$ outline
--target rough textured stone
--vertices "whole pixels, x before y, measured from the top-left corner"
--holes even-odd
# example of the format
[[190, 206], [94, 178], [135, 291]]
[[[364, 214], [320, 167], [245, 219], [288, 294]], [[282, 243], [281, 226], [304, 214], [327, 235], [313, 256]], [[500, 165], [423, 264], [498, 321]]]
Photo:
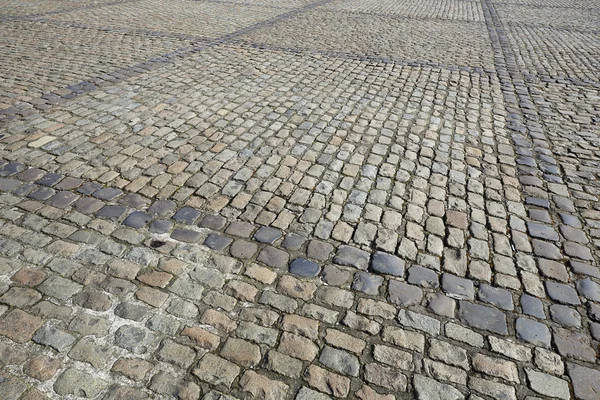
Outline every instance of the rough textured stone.
[[379, 293], [379, 289], [382, 284], [384, 280], [383, 277], [365, 272], [360, 271], [360, 272], [355, 273], [353, 282], [352, 287], [355, 290], [371, 295], [375, 296]]
[[356, 248], [349, 246], [340, 246], [333, 260], [336, 264], [355, 267], [359, 269], [366, 270], [368, 266], [369, 262], [369, 256], [366, 252]]
[[93, 398], [100, 394], [103, 391], [108, 388], [108, 383], [85, 372], [70, 368], [61, 374], [54, 384], [54, 390], [60, 395], [74, 395], [80, 397]]
[[530, 387], [536, 392], [543, 395], [567, 400], [571, 398], [568, 382], [548, 374], [538, 372], [530, 369], [526, 369], [526, 372]]
[[14, 309], [4, 316], [4, 317], [0, 322], [0, 334], [7, 337], [17, 343], [24, 343], [30, 340], [36, 331], [44, 324], [42, 319], [24, 312], [18, 309]]
[[305, 375], [306, 381], [312, 386], [325, 393], [333, 395], [337, 397], [345, 397], [349, 393], [350, 387], [350, 379], [330, 372], [315, 365], [310, 365], [307, 369]]
[[578, 399], [587, 400], [592, 400], [597, 398], [600, 391], [600, 371], [575, 364], [569, 363], [567, 365], [568, 373], [573, 385], [575, 395]]
[[449, 385], [438, 382], [435, 380], [419, 374], [415, 374], [414, 379], [414, 385], [418, 400], [460, 400], [464, 399], [464, 395], [457, 389]]
[[223, 385], [227, 387], [230, 387], [234, 380], [240, 373], [240, 368], [236, 365], [224, 359], [209, 353], [204, 356], [199, 362], [197, 368], [193, 369], [193, 374], [197, 376], [201, 380], [214, 385]]
[[319, 360], [322, 364], [334, 370], [335, 371], [345, 375], [358, 376], [360, 368], [360, 363], [356, 357], [342, 350], [340, 350], [327, 346], [322, 350]]

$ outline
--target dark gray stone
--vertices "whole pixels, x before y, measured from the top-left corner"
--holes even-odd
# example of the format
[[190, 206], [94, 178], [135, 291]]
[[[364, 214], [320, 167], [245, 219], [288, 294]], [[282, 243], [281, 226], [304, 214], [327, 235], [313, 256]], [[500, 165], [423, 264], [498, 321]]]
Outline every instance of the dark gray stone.
[[282, 243], [282, 246], [287, 249], [296, 251], [299, 250], [306, 241], [306, 237], [293, 233], [289, 233], [286, 237]]
[[0, 170], [0, 176], [10, 176], [21, 172], [25, 170], [26, 166], [20, 163], [12, 162], [5, 164]]
[[514, 309], [514, 306], [512, 296], [510, 292], [504, 289], [499, 288], [495, 288], [487, 284], [481, 284], [479, 288], [478, 296], [480, 300], [489, 303], [498, 307], [509, 311]]
[[545, 319], [546, 317], [543, 304], [538, 298], [525, 294], [523, 294], [520, 299], [522, 309], [524, 314], [530, 315], [540, 319]]
[[321, 269], [319, 265], [305, 258], [295, 258], [290, 264], [289, 268], [289, 272], [296, 275], [310, 277], [317, 276]]
[[141, 321], [145, 318], [149, 311], [147, 307], [129, 302], [125, 302], [118, 305], [115, 309], [114, 313], [118, 316], [125, 319], [129, 319], [137, 322]]
[[564, 305], [554, 304], [550, 306], [550, 313], [552, 320], [566, 327], [581, 328], [581, 317], [578, 312], [574, 309]]
[[130, 227], [138, 229], [143, 227], [152, 220], [152, 216], [144, 212], [136, 211], [128, 216], [124, 221], [123, 224]]
[[18, 196], [22, 196], [24, 197], [29, 196], [30, 193], [38, 187], [38, 186], [32, 183], [28, 183], [21, 186], [13, 190], [12, 193]]
[[284, 268], [287, 266], [289, 259], [289, 255], [287, 252], [274, 248], [276, 247], [268, 246], [261, 251], [257, 259], [258, 261], [263, 263], [269, 266], [279, 268]]
[[129, 193], [124, 196], [118, 200], [119, 203], [132, 208], [141, 208], [146, 206], [150, 201], [146, 198], [136, 193]]
[[533, 237], [550, 240], [555, 241], [559, 240], [559, 235], [551, 226], [543, 224], [531, 222], [528, 222], [527, 225], [528, 230], [531, 236]]
[[373, 255], [371, 259], [371, 270], [379, 273], [391, 275], [396, 276], [403, 276], [405, 268], [405, 264], [403, 260], [396, 256], [382, 252], [377, 251]]
[[203, 244], [212, 249], [221, 251], [231, 244], [233, 240], [230, 238], [224, 236], [213, 234], [209, 234], [205, 240]]
[[119, 219], [126, 211], [126, 207], [118, 205], [106, 205], [100, 209], [96, 214], [97, 217], [105, 218], [110, 219]]
[[494, 308], [484, 306], [470, 303], [465, 301], [460, 301], [459, 314], [460, 318], [468, 324], [473, 327], [504, 335], [508, 335], [508, 331], [506, 317], [504, 313]]
[[547, 326], [543, 324], [528, 318], [520, 317], [516, 321], [516, 334], [518, 339], [523, 340], [538, 346], [549, 347], [551, 339], [551, 334]]
[[333, 260], [333, 262], [340, 265], [351, 266], [359, 269], [366, 270], [368, 266], [369, 260], [369, 254], [366, 252], [357, 248], [345, 245], [343, 245], [338, 248], [338, 250]]
[[171, 234], [171, 238], [182, 242], [191, 243], [197, 243], [201, 238], [202, 234], [199, 232], [186, 229], [176, 228]]
[[360, 291], [370, 295], [378, 295], [379, 291], [379, 287], [383, 284], [384, 278], [380, 276], [361, 271], [354, 274], [354, 280], [352, 286], [354, 290]]
[[578, 287], [579, 291], [586, 299], [598, 302], [600, 302], [600, 285], [588, 278], [578, 281]]
[[78, 195], [72, 192], [66, 191], [62, 191], [57, 193], [48, 199], [47, 203], [55, 207], [60, 208], [66, 208], [76, 201], [79, 197]]
[[442, 276], [442, 289], [446, 292], [448, 296], [457, 299], [474, 300], [475, 294], [473, 282], [469, 279], [461, 278], [452, 274], [444, 273]]
[[187, 224], [195, 224], [196, 220], [200, 217], [201, 213], [197, 210], [193, 208], [185, 206], [180, 209], [173, 215], [172, 219]]
[[559, 260], [563, 258], [561, 251], [558, 247], [551, 243], [536, 239], [532, 239], [532, 244], [535, 255], [550, 259]]
[[415, 284], [427, 288], [439, 288], [439, 278], [436, 272], [430, 269], [425, 268], [418, 266], [414, 265], [408, 269], [408, 283]]
[[263, 226], [255, 233], [253, 239], [261, 243], [273, 244], [276, 241], [282, 236], [282, 232], [279, 229]]
[[39, 185], [52, 187], [62, 180], [64, 177], [63, 175], [55, 173], [48, 173], [36, 181], [34, 182]]
[[38, 187], [38, 188], [29, 194], [28, 197], [32, 198], [33, 199], [41, 201], [45, 201], [54, 195], [57, 192], [53, 189], [48, 187]]
[[102, 187], [103, 186], [98, 183], [94, 182], [87, 182], [77, 189], [78, 192], [85, 195], [90, 195], [96, 191], [102, 188]]
[[456, 306], [456, 301], [442, 294], [439, 294], [430, 300], [428, 304], [428, 308], [435, 313], [439, 315], [445, 316], [450, 318], [454, 318], [455, 314]]
[[223, 229], [227, 221], [227, 219], [219, 215], [209, 214], [204, 217], [199, 224], [200, 227], [215, 230], [219, 230]]
[[114, 188], [103, 188], [96, 191], [91, 195], [94, 197], [102, 200], [106, 200], [109, 201], [114, 199], [122, 194], [122, 191], [118, 189]]
[[554, 282], [550, 281], [546, 281], [545, 284], [548, 295], [554, 300], [565, 304], [576, 305], [580, 305], [580, 300], [577, 293], [575, 289], [568, 285]]
[[423, 292], [419, 287], [395, 280], [391, 279], [388, 284], [388, 300], [393, 303], [397, 305], [406, 306], [415, 305], [420, 303], [423, 297]]
[[155, 220], [150, 224], [149, 231], [151, 232], [160, 234], [169, 232], [172, 228], [174, 224], [170, 221], [166, 220]]

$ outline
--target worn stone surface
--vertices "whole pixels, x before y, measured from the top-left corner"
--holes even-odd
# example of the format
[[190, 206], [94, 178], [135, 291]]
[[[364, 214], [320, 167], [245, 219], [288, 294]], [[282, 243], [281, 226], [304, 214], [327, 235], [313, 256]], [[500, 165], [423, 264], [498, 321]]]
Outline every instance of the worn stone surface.
[[1, 51], [0, 121], [0, 398], [24, 399], [86, 397], [101, 399], [173, 398], [203, 400], [255, 398], [291, 399], [357, 398], [363, 400], [430, 398], [473, 399], [598, 398], [596, 356], [600, 335], [600, 175], [599, 86], [596, 45], [598, 4], [590, 0], [515, 3], [503, 1], [275, 0], [232, 2], [217, 0], [27, 1], [0, 0]]

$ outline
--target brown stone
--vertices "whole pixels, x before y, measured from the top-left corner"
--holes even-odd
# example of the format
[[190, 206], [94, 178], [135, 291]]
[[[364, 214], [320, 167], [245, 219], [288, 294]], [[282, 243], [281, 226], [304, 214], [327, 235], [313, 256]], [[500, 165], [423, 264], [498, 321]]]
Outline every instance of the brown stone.
[[260, 347], [256, 345], [241, 339], [228, 338], [220, 353], [222, 357], [243, 367], [254, 367], [259, 363], [262, 357], [261, 354]]
[[133, 280], [137, 275], [140, 269], [138, 265], [128, 261], [117, 259], [110, 262], [108, 268], [107, 273], [115, 277], [124, 279]]
[[147, 361], [142, 359], [137, 359], [121, 358], [115, 362], [111, 370], [115, 372], [121, 373], [126, 376], [133, 380], [138, 381], [144, 380], [148, 372], [153, 368], [153, 364]]
[[466, 213], [452, 210], [448, 210], [446, 213], [446, 223], [450, 226], [465, 230], [468, 228], [468, 219]]
[[281, 339], [278, 349], [278, 351], [287, 355], [310, 362], [315, 358], [318, 353], [319, 349], [315, 343], [308, 339], [291, 333], [283, 333]]
[[31, 287], [39, 285], [45, 279], [47, 275], [44, 271], [38, 269], [28, 268], [22, 268], [10, 278], [12, 280], [23, 285]]
[[402, 392], [406, 391], [407, 385], [407, 377], [395, 369], [375, 363], [370, 363], [365, 366], [364, 373], [364, 378], [366, 381], [374, 384], [394, 391], [398, 391]]
[[298, 279], [288, 275], [284, 275], [279, 281], [277, 288], [278, 292], [288, 296], [302, 299], [307, 301], [313, 298], [316, 290], [316, 285], [310, 282], [306, 282]]
[[315, 365], [310, 365], [307, 370], [305, 376], [306, 381], [313, 387], [325, 393], [339, 397], [345, 397], [348, 395], [350, 388], [350, 379], [328, 371]]
[[289, 332], [301, 335], [313, 340], [317, 339], [318, 335], [319, 326], [319, 322], [313, 319], [308, 318], [293, 314], [289, 314], [284, 316], [282, 324], [283, 329]]
[[274, 282], [277, 277], [277, 274], [268, 268], [259, 266], [258, 264], [254, 264], [247, 268], [244, 274], [249, 277], [258, 281], [265, 284], [270, 284]]
[[255, 397], [253, 398], [268, 400], [278, 400], [286, 398], [289, 386], [282, 382], [270, 379], [253, 371], [247, 370], [241, 378], [239, 383], [241, 388], [245, 391], [250, 393]]
[[111, 301], [108, 295], [104, 293], [97, 290], [92, 289], [88, 289], [81, 292], [76, 295], [73, 299], [74, 303], [86, 308], [96, 311], [107, 311], [111, 306]]
[[184, 336], [187, 336], [196, 341], [197, 345], [201, 347], [210, 351], [214, 350], [219, 346], [220, 342], [220, 338], [216, 335], [209, 332], [197, 326], [192, 327], [187, 327], [180, 333]]
[[40, 293], [35, 290], [30, 288], [16, 287], [11, 287], [7, 292], [0, 296], [0, 303], [4, 303], [14, 307], [21, 308], [25, 308], [33, 305], [39, 301], [43, 297]]
[[231, 295], [239, 300], [249, 302], [253, 302], [259, 290], [254, 286], [245, 282], [237, 280], [231, 280], [224, 286], [225, 293]]
[[6, 315], [4, 319], [0, 323], [0, 334], [18, 343], [24, 343], [30, 340], [36, 331], [44, 324], [42, 319], [24, 312], [23, 310], [15, 309]]
[[47, 356], [43, 355], [37, 355], [28, 360], [27, 362], [23, 367], [23, 372], [29, 376], [36, 379], [40, 381], [46, 381], [52, 378], [56, 373], [62, 366], [61, 361], [57, 359], [53, 359]]
[[357, 354], [361, 354], [367, 343], [363, 340], [352, 336], [338, 330], [332, 329], [327, 329], [325, 339], [327, 343], [333, 346], [347, 350]]
[[160, 307], [167, 300], [169, 295], [166, 293], [154, 288], [142, 286], [135, 294], [136, 298], [154, 307]]
[[159, 262], [158, 267], [162, 270], [171, 274], [179, 275], [185, 271], [189, 266], [189, 264], [183, 261], [173, 258], [162, 258]]
[[46, 395], [35, 388], [30, 388], [21, 398], [20, 400], [49, 400], [49, 399]]
[[368, 386], [367, 385], [363, 385], [360, 390], [355, 393], [358, 398], [362, 400], [396, 400], [395, 396], [391, 394], [385, 394], [387, 395], [380, 394]]
[[167, 286], [173, 277], [173, 275], [169, 273], [160, 271], [153, 271], [138, 276], [137, 279], [142, 282], [150, 286], [164, 288]]
[[226, 332], [231, 332], [236, 329], [237, 323], [223, 313], [213, 309], [209, 309], [205, 311], [200, 320], [202, 324], [210, 325], [221, 331]]

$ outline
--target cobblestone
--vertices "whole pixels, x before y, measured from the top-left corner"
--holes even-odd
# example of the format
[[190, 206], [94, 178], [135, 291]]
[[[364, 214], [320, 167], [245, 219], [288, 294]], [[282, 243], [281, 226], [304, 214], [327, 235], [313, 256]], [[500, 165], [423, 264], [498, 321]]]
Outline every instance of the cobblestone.
[[596, 354], [600, 337], [600, 156], [597, 4], [589, 0], [516, 3], [502, 0], [463, 1], [311, 0], [172, 0], [74, 0], [66, 2], [0, 0], [0, 55], [0, 283], [0, 397], [20, 399], [83, 397], [102, 399], [174, 398], [203, 400], [255, 398], [290, 399], [360, 398], [365, 399], [598, 398]]

